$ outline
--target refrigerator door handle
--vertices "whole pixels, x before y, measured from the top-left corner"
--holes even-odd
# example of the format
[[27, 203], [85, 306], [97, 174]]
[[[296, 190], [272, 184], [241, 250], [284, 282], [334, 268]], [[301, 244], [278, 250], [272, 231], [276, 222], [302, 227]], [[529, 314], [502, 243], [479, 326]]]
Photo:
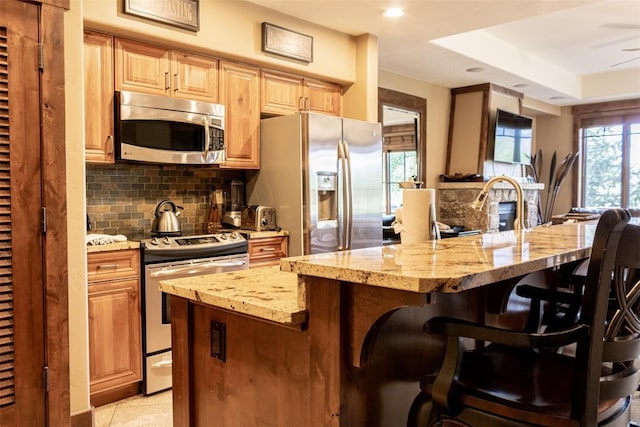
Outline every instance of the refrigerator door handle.
[[338, 213], [339, 228], [338, 229], [338, 251], [340, 251], [348, 249], [347, 233], [348, 219], [347, 221], [348, 192], [346, 175], [347, 163], [347, 156], [345, 150], [345, 146], [342, 140], [338, 140], [337, 149], [338, 188], [341, 186], [342, 200], [339, 206]]
[[351, 164], [349, 148], [347, 141], [343, 141], [344, 151], [346, 163], [346, 167], [344, 173], [345, 177], [346, 201], [346, 208], [345, 247], [346, 251], [352, 249], [353, 208], [352, 203], [353, 203], [352, 186]]

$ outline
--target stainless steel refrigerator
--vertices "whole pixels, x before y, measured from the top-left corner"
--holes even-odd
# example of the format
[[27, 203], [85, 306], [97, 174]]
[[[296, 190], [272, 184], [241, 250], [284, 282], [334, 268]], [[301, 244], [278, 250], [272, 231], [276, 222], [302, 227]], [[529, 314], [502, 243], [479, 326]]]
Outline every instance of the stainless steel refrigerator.
[[247, 181], [247, 199], [249, 205], [263, 205], [275, 208], [277, 225], [289, 231], [289, 256], [295, 256], [382, 245], [382, 221], [383, 199], [382, 176], [382, 132], [380, 123], [372, 123], [307, 112], [302, 112], [291, 115], [261, 120], [261, 170]]

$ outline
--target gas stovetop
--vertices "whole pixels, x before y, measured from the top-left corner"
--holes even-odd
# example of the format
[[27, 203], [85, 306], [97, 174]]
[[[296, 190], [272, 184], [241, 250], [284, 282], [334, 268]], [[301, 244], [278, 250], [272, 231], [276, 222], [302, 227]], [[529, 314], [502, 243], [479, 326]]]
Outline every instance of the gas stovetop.
[[188, 236], [173, 236], [154, 237], [142, 240], [145, 262], [173, 259], [182, 259], [212, 257], [221, 255], [238, 254], [248, 252], [248, 244], [246, 239], [239, 233], [235, 231], [204, 235]]

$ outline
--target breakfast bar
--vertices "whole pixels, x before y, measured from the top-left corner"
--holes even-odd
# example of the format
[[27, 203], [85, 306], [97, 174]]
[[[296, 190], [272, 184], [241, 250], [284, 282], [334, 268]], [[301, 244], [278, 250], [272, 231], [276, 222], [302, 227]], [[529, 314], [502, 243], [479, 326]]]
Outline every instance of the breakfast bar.
[[554, 276], [571, 270], [589, 255], [597, 221], [591, 221], [430, 241], [408, 245], [394, 245], [282, 259], [279, 267], [161, 281], [160, 290], [171, 295], [173, 354], [173, 414], [175, 426], [241, 426], [245, 425], [302, 426], [373, 426], [404, 425], [410, 404], [419, 390], [419, 378], [438, 369], [442, 358], [443, 339], [422, 333], [422, 324], [433, 316], [444, 315], [498, 325], [516, 325], [524, 302], [517, 300], [512, 288], [522, 282], [552, 286]]

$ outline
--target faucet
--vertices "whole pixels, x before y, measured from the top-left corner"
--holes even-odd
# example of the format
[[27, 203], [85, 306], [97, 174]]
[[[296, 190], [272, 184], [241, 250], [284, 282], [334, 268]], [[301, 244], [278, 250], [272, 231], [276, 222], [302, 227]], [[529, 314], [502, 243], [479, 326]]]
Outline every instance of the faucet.
[[489, 191], [498, 182], [504, 181], [511, 184], [515, 188], [517, 197], [516, 200], [516, 216], [514, 220], [514, 230], [522, 230], [526, 228], [524, 222], [524, 200], [522, 188], [518, 182], [512, 177], [503, 175], [499, 176], [496, 176], [490, 179], [485, 185], [477, 197], [471, 204], [471, 208], [478, 211], [482, 209]]

